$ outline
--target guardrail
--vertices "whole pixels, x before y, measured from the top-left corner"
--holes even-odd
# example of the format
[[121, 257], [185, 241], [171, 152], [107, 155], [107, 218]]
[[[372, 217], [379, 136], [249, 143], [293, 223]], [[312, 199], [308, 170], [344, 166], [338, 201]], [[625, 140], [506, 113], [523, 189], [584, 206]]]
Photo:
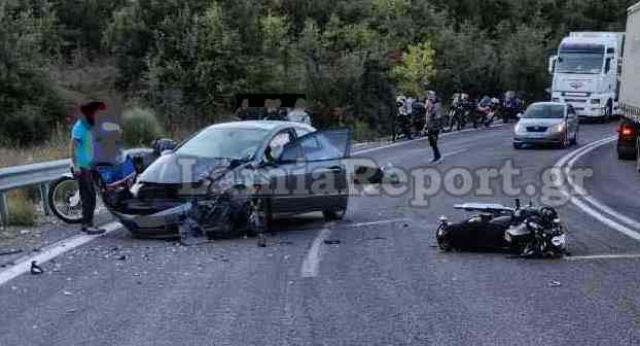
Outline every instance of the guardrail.
[[45, 214], [49, 215], [50, 211], [46, 202], [47, 201], [48, 189], [49, 183], [69, 171], [70, 164], [70, 160], [53, 161], [19, 166], [0, 169], [0, 215], [2, 226], [7, 226], [9, 221], [9, 216], [6, 192], [20, 188], [39, 185], [40, 194]]
[[[47, 203], [47, 198], [49, 187], [49, 183], [70, 171], [70, 160], [67, 159], [26, 165], [3, 168], [0, 169], [0, 225], [6, 227], [9, 222], [9, 215], [7, 199], [7, 192], [11, 190], [32, 186], [39, 186], [39, 190], [43, 209], [46, 215], [50, 215], [50, 211]], [[132, 155], [150, 153], [151, 149], [141, 148], [125, 150], [125, 153]]]

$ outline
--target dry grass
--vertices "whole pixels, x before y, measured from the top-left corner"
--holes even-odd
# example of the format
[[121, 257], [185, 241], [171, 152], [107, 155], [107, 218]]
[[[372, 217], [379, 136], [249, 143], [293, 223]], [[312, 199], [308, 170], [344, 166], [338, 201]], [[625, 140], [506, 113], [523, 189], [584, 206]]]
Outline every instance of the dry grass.
[[35, 226], [37, 218], [33, 201], [30, 200], [24, 191], [17, 190], [9, 193], [7, 197], [9, 218], [9, 224], [16, 226]]
[[22, 148], [14, 147], [0, 147], [0, 167], [6, 167], [62, 159], [69, 158], [69, 140], [68, 129], [61, 127], [54, 132], [50, 140], [43, 144], [35, 146]]

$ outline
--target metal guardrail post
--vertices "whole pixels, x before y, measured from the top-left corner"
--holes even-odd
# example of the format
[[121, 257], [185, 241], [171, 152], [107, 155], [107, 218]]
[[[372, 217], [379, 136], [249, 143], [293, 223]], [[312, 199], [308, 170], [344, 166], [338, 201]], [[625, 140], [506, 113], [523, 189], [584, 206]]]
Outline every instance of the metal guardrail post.
[[40, 193], [41, 201], [43, 208], [44, 213], [47, 217], [51, 215], [51, 211], [47, 202], [49, 190], [49, 184], [45, 183], [44, 184], [40, 184], [39, 189]]
[[9, 224], [9, 217], [8, 206], [7, 202], [6, 195], [4, 192], [0, 191], [0, 219], [2, 228], [6, 228]]

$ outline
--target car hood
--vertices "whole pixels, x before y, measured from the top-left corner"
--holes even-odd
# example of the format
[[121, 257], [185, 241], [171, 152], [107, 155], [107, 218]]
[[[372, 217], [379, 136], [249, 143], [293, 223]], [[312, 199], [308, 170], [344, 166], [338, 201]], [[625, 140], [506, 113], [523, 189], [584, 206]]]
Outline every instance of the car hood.
[[533, 126], [537, 126], [550, 127], [563, 122], [564, 119], [546, 118], [548, 119], [542, 118], [531, 119], [525, 118], [523, 118], [519, 120], [519, 124], [522, 126], [528, 127]]
[[138, 181], [143, 183], [164, 184], [172, 185], [193, 184], [201, 182], [206, 177], [210, 177], [227, 172], [231, 164], [229, 160], [225, 159], [213, 159], [179, 155], [175, 153], [163, 155], [146, 169], [140, 176]]

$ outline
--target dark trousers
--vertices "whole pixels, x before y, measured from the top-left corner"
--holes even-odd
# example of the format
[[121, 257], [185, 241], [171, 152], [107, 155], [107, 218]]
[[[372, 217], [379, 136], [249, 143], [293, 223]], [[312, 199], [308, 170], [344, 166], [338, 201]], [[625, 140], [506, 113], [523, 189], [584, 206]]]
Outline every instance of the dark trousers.
[[431, 147], [433, 151], [434, 160], [438, 160], [441, 158], [441, 154], [438, 147], [438, 143], [439, 131], [437, 130], [430, 130], [428, 134], [428, 138], [429, 144]]
[[93, 177], [93, 172], [90, 170], [82, 169], [79, 175], [76, 177], [79, 185], [79, 189], [82, 206], [82, 212], [83, 218], [82, 225], [88, 227], [93, 226], [94, 214], [96, 206], [96, 194], [94, 182]]

